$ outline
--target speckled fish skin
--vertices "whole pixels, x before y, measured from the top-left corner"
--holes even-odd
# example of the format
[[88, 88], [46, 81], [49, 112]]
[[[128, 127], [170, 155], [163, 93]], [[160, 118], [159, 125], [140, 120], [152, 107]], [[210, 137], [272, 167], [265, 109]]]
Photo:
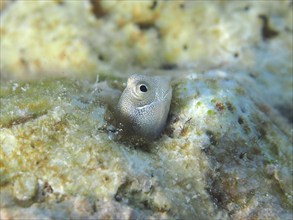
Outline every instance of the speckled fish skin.
[[118, 115], [120, 123], [123, 127], [123, 130], [127, 132], [131, 135], [133, 135], [148, 141], [154, 140], [159, 137], [166, 124], [166, 122], [170, 106], [172, 95], [172, 88], [168, 79], [160, 76], [151, 76], [135, 74], [129, 77], [126, 87], [119, 100], [118, 107]]

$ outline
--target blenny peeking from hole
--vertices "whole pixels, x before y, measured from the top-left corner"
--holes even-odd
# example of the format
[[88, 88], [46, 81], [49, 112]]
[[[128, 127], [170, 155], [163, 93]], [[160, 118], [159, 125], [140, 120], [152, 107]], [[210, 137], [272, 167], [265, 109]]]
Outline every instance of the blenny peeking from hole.
[[151, 76], [135, 74], [128, 78], [127, 85], [120, 97], [115, 114], [116, 119], [118, 123], [118, 127], [121, 129], [122, 133], [134, 141], [147, 143], [158, 138], [165, 127], [172, 97], [172, 88], [168, 79], [160, 76]]

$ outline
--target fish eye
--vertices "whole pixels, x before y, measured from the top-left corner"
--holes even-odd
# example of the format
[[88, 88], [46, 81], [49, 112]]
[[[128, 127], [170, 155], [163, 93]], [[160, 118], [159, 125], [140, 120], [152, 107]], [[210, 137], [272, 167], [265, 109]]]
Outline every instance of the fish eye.
[[143, 84], [142, 83], [139, 87], [140, 91], [143, 92], [147, 92], [148, 90], [147, 86]]

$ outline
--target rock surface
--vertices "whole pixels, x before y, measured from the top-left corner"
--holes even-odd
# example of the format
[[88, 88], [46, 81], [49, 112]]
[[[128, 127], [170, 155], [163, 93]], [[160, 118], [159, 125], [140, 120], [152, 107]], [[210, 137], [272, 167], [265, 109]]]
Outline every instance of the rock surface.
[[[292, 219], [293, 200], [292, 169], [293, 165], [292, 142], [292, 28], [292, 4], [288, 1], [269, 4], [254, 2], [223, 2], [195, 4], [189, 1], [146, 1], [142, 3], [123, 1], [119, 3], [107, 1], [17, 1], [4, 4], [1, 14], [1, 49], [6, 56], [1, 55], [1, 85], [0, 160], [0, 219], [192, 219]], [[111, 111], [105, 101], [115, 106], [116, 97], [123, 88], [129, 74], [138, 70], [153, 74], [173, 76], [173, 97], [167, 126], [160, 139], [147, 146], [136, 146], [121, 139], [113, 123]], [[98, 75], [100, 80], [95, 83], [93, 75]], [[30, 77], [30, 81], [22, 80]]]

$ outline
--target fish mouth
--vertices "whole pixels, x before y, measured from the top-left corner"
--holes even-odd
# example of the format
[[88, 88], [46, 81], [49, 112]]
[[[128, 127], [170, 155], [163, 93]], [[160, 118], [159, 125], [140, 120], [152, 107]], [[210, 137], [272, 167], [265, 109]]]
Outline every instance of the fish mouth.
[[158, 100], [152, 103], [157, 103], [164, 102], [166, 99], [170, 94], [171, 92], [172, 94], [172, 90], [170, 87], [164, 94], [163, 92], [163, 96], [161, 98], [157, 95], [159, 94], [156, 94], [157, 99]]
[[171, 88], [167, 90], [162, 98], [149, 104], [139, 107], [136, 108], [138, 109], [142, 109], [155, 105], [159, 103], [161, 103], [165, 101], [166, 101], [167, 95], [168, 97], [171, 92], [172, 94], [172, 90]]
[[172, 93], [172, 89], [170, 87], [165, 93], [163, 97], [162, 101], [166, 99], [167, 96], [171, 93]]

